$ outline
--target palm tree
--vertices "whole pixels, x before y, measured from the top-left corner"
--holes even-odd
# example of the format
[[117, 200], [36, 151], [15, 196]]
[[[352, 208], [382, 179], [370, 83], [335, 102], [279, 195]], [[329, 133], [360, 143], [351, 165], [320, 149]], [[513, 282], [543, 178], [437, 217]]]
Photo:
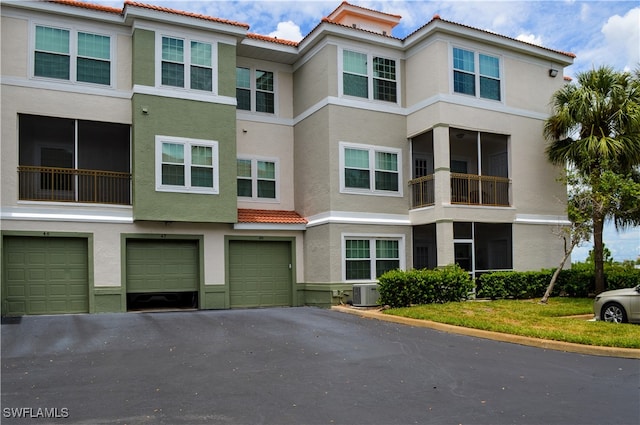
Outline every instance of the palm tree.
[[544, 125], [544, 135], [548, 142], [546, 152], [548, 160], [553, 164], [567, 166], [576, 171], [590, 188], [591, 200], [590, 208], [593, 228], [596, 294], [605, 290], [603, 256], [603, 244], [602, 233], [605, 220], [615, 216], [608, 207], [607, 194], [602, 184], [603, 173], [608, 172], [619, 174], [630, 174], [640, 163], [640, 70], [633, 73], [615, 71], [608, 66], [577, 74], [577, 84], [571, 83], [558, 90], [552, 97], [551, 104], [553, 112]]

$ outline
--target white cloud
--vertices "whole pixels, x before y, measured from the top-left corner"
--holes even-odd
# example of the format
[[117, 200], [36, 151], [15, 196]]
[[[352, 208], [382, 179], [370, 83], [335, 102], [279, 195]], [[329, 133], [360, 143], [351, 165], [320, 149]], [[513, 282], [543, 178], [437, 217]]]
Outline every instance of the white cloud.
[[276, 31], [267, 34], [271, 37], [293, 41], [299, 41], [304, 37], [301, 33], [300, 26], [296, 24], [292, 21], [288, 21], [284, 22], [278, 22]]
[[521, 34], [516, 37], [517, 40], [536, 45], [543, 45], [542, 38], [541, 36], [537, 36], [533, 34]]
[[618, 55], [627, 60], [624, 64], [625, 70], [630, 70], [635, 68], [640, 61], [640, 7], [631, 10], [622, 17], [618, 15], [611, 16], [602, 29], [602, 33], [604, 34], [607, 46], [614, 50], [611, 54]]
[[607, 64], [617, 70], [634, 70], [640, 61], [640, 6], [627, 11], [623, 16], [618, 14], [608, 17], [601, 26], [599, 36], [592, 36], [591, 41], [577, 52], [577, 68], [585, 70]]

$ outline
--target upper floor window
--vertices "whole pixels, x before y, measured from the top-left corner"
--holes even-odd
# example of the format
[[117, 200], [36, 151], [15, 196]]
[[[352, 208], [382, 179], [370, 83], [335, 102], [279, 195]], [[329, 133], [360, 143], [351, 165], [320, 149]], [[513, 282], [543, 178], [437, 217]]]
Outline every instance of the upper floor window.
[[266, 200], [273, 200], [277, 199], [277, 161], [273, 160], [250, 158], [239, 158], [237, 161], [237, 193], [238, 197], [249, 198], [255, 200], [261, 199]]
[[236, 67], [236, 85], [237, 109], [257, 112], [274, 113], [275, 109], [274, 72], [242, 67]]
[[213, 45], [210, 43], [173, 37], [161, 36], [161, 85], [166, 86], [185, 88], [196, 90], [212, 92], [214, 87], [213, 52]]
[[91, 33], [37, 25], [35, 29], [34, 76], [106, 85], [110, 85], [111, 79], [111, 50], [110, 37]]
[[400, 185], [401, 177], [401, 153], [399, 149], [350, 144], [342, 143], [340, 155], [341, 165], [341, 192], [389, 195], [401, 195]]
[[500, 61], [498, 57], [488, 55], [458, 48], [453, 48], [453, 78], [454, 92], [492, 100], [501, 100]]
[[164, 136], [156, 136], [156, 191], [210, 193], [218, 193], [218, 142], [205, 140], [180, 138]]
[[397, 93], [396, 60], [385, 58], [347, 50], [343, 50], [343, 94], [362, 98], [392, 102], [397, 102]]

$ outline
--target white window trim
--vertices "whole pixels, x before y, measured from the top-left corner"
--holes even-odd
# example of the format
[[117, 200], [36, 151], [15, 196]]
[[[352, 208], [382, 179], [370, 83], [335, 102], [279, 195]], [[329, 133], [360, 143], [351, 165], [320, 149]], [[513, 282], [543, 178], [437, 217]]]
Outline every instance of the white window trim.
[[[377, 282], [375, 265], [376, 257], [376, 253], [375, 240], [397, 240], [399, 243], [398, 251], [399, 259], [399, 268], [402, 270], [406, 270], [406, 262], [405, 235], [401, 234], [372, 234], [350, 233], [343, 233], [341, 236], [341, 278], [344, 283], [366, 283]], [[369, 240], [370, 257], [369, 260], [371, 262], [370, 273], [370, 279], [360, 280], [347, 280], [346, 275], [346, 264], [347, 260], [346, 255], [346, 240]]]
[[[237, 64], [235, 68], [244, 68], [249, 70], [250, 74], [250, 88], [238, 87], [236, 81], [236, 89], [250, 90], [250, 104], [251, 108], [249, 110], [243, 109], [238, 109], [238, 112], [250, 113], [272, 117], [274, 116], [278, 116], [278, 72], [268, 67], [252, 66]], [[256, 81], [256, 71], [271, 72], [273, 75], [274, 113], [258, 111], [256, 108], [257, 104], [257, 93], [258, 91]], [[263, 92], [268, 92], [263, 90], [259, 90]]]
[[[157, 89], [168, 90], [198, 94], [206, 96], [210, 96], [217, 95], [218, 91], [218, 45], [217, 40], [201, 37], [197, 37], [182, 33], [176, 33], [164, 31], [155, 31], [155, 85]], [[184, 87], [179, 87], [162, 84], [162, 38], [165, 37], [183, 40], [184, 56]], [[212, 65], [211, 63], [212, 75], [212, 91], [191, 89], [190, 73], [191, 61], [191, 41], [208, 44], [211, 44]]]
[[[218, 141], [157, 135], [155, 137], [155, 171], [156, 175], [155, 182], [156, 191], [163, 192], [195, 193], [200, 194], [219, 194], [219, 166]], [[184, 161], [185, 173], [185, 186], [162, 185], [162, 143], [170, 143], [183, 145], [185, 149]], [[199, 146], [212, 147], [213, 181], [213, 188], [197, 187], [191, 187], [191, 152], [189, 148], [194, 145]]]
[[[255, 156], [240, 155], [236, 158], [239, 160], [251, 160], [251, 166], [252, 197], [248, 197], [238, 196], [238, 199], [242, 201], [262, 202], [269, 203], [280, 203], [280, 171], [279, 158]], [[275, 198], [268, 198], [258, 197], [258, 184], [257, 165], [258, 161], [271, 162], [275, 164], [275, 188], [276, 194]], [[236, 181], [240, 177], [236, 176]]]
[[[503, 56], [494, 52], [490, 52], [475, 48], [453, 44], [451, 44], [449, 51], [449, 68], [450, 94], [457, 96], [461, 96], [494, 103], [505, 103], [505, 81]], [[474, 73], [476, 93], [473, 95], [457, 92], [455, 91], [454, 82], [453, 49], [459, 49], [473, 52], [474, 56]], [[480, 96], [480, 80], [479, 57], [480, 54], [496, 58], [498, 59], [500, 76], [499, 78], [500, 86], [500, 99], [498, 100], [486, 98]], [[493, 77], [487, 77], [494, 79]]]
[[[397, 105], [401, 105], [401, 72], [400, 70], [401, 58], [390, 55], [386, 55], [382, 53], [378, 53], [361, 49], [348, 47], [342, 47], [338, 49], [338, 96], [342, 98], [380, 103], [382, 104]], [[368, 96], [367, 98], [349, 95], [344, 95], [344, 50], [352, 52], [367, 55], [367, 84]], [[387, 59], [395, 61], [396, 69], [396, 102], [387, 101], [374, 98], [374, 89], [373, 82], [374, 80], [373, 63], [373, 57]], [[382, 80], [389, 81], [389, 80], [382, 78]]]
[[[381, 146], [362, 144], [358, 144], [347, 142], [339, 142], [340, 193], [349, 194], [384, 196], [399, 197], [403, 197], [403, 162], [401, 149]], [[367, 150], [369, 153], [369, 172], [370, 185], [369, 189], [354, 188], [346, 187], [345, 178], [345, 149], [352, 149]], [[375, 190], [375, 152], [393, 153], [397, 155], [398, 167], [397, 176], [398, 174], [398, 191]]]
[[[58, 23], [54, 23], [41, 21], [32, 21], [30, 31], [30, 40], [29, 44], [30, 52], [28, 60], [29, 72], [29, 77], [34, 80], [93, 87], [107, 89], [111, 89], [115, 88], [115, 82], [117, 74], [118, 65], [116, 61], [117, 56], [116, 45], [117, 38], [115, 33], [110, 33], [94, 28], [90, 28], [71, 26]], [[37, 26], [59, 29], [69, 31], [69, 54], [70, 59], [69, 80], [35, 75], [36, 30]], [[109, 85], [82, 81], [77, 81], [78, 39], [78, 32], [108, 37], [110, 41], [110, 57], [109, 61], [110, 65], [110, 78]]]

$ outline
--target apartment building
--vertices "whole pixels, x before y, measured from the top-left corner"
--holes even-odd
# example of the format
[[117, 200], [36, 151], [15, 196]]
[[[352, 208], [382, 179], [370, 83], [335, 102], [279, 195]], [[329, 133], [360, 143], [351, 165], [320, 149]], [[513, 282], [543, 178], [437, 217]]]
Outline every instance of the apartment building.
[[184, 308], [212, 309], [311, 305], [326, 306], [350, 300], [353, 284], [373, 282], [388, 269], [431, 268], [457, 262], [474, 276], [493, 270], [534, 270], [555, 266], [564, 249], [554, 232], [566, 224], [566, 187], [557, 181], [562, 171], [545, 161], [542, 128], [551, 94], [564, 84], [563, 68], [571, 64], [574, 56], [435, 17], [402, 40], [391, 35], [401, 17], [342, 3], [299, 43], [252, 34], [248, 24], [130, 1], [117, 8], [65, 0], [36, 2], [2, 2], [2, 112], [0, 220], [2, 232], [2, 315], [121, 312], [148, 307], [166, 299]]

